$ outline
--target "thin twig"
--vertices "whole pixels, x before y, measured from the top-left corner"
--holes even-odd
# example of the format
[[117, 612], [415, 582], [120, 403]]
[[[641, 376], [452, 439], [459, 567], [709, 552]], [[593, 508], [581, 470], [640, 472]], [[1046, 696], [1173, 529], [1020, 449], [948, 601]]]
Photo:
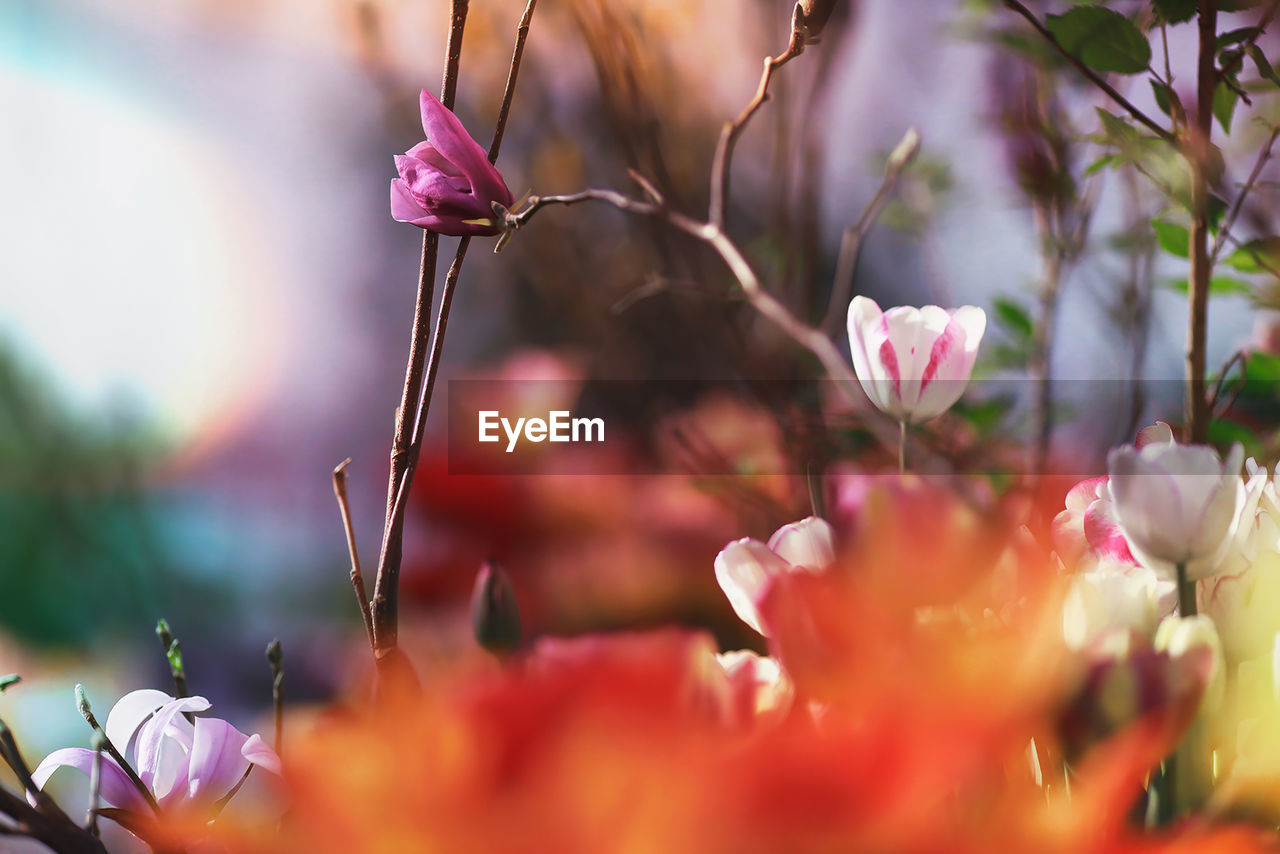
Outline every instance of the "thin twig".
[[103, 738], [104, 749], [120, 767], [157, 816], [161, 814], [157, 801], [151, 791], [143, 782], [137, 773], [106, 735], [105, 731], [94, 715], [82, 685], [77, 684], [75, 690], [78, 710], [88, 725]]
[[722, 228], [728, 198], [732, 156], [738, 138], [751, 118], [769, 97], [768, 89], [775, 71], [803, 52], [806, 40], [802, 14], [797, 4], [790, 40], [786, 49], [776, 57], [767, 57], [764, 61], [764, 67], [755, 95], [736, 119], [723, 125], [712, 164], [708, 222]]
[[45, 802], [49, 798], [34, 783], [31, 771], [22, 756], [11, 730], [4, 721], [0, 720], [0, 756], [11, 769], [26, 792], [31, 796]]
[[895, 191], [902, 172], [918, 153], [920, 146], [920, 135], [912, 127], [894, 149], [887, 161], [883, 178], [876, 192], [856, 222], [847, 228], [842, 237], [835, 276], [826, 313], [820, 328], [830, 335], [836, 334], [851, 298], [856, 269], [865, 237], [878, 218]]
[[1168, 142], [1177, 144], [1177, 136], [1154, 121], [1134, 105], [1103, 78], [1070, 53], [1039, 20], [1034, 13], [1018, 0], [1002, 0], [1005, 6], [1025, 18], [1042, 37], [1046, 40], [1074, 67], [1134, 118], [1151, 130], [1159, 137]]
[[284, 677], [282, 644], [278, 638], [271, 640], [266, 650], [266, 657], [273, 675], [272, 690], [274, 721], [274, 748], [277, 756], [283, 756], [284, 706], [283, 677]]
[[1264, 146], [1261, 148], [1246, 182], [1233, 202], [1224, 219], [1210, 253], [1210, 265], [1216, 263], [1247, 197], [1255, 187], [1267, 163], [1271, 159], [1273, 146], [1280, 135], [1280, 125], [1271, 131]]
[[716, 224], [701, 221], [662, 206], [630, 197], [612, 190], [590, 189], [573, 194], [542, 196], [532, 196], [524, 210], [507, 214], [508, 228], [521, 228], [538, 211], [549, 205], [571, 205], [589, 201], [600, 201], [631, 214], [662, 217], [672, 226], [707, 244], [719, 254], [737, 280], [748, 300], [757, 311], [777, 326], [793, 340], [816, 356], [830, 377], [835, 381], [854, 410], [867, 416], [866, 426], [886, 448], [896, 447], [897, 438], [891, 427], [871, 411], [855, 375], [829, 337], [819, 330], [800, 321], [779, 301], [763, 289], [757, 275], [734, 242]]
[[89, 804], [86, 817], [86, 829], [96, 838], [100, 836], [98, 821], [99, 814], [98, 809], [101, 797], [102, 773], [103, 754], [105, 738], [95, 732], [92, 739], [92, 746], [94, 750], [93, 762], [91, 766], [89, 789]]
[[532, 17], [538, 0], [529, 0], [517, 28], [517, 34], [502, 101], [488, 156], [491, 163], [496, 163], [513, 99], [526, 41]]
[[370, 645], [374, 644], [374, 632], [367, 591], [361, 568], [346, 487], [346, 469], [351, 461], [349, 457], [333, 469], [332, 477], [333, 488], [339, 507], [348, 549], [350, 564], [350, 579]]
[[[1247, 370], [1248, 354], [1243, 350], [1236, 350], [1228, 359], [1221, 368], [1213, 389], [1210, 395], [1210, 407], [1211, 411], [1217, 407], [1227, 376], [1232, 367], [1239, 363], [1242, 373], [1242, 378]], [[1221, 413], [1217, 413], [1214, 417], [1221, 417], [1234, 401], [1234, 397]], [[1238, 398], [1239, 389], [1236, 394]]]

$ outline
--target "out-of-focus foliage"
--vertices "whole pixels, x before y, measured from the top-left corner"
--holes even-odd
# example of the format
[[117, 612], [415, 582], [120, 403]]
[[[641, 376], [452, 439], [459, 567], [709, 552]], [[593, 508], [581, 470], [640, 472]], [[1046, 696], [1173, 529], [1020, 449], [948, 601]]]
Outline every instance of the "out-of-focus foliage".
[[181, 583], [164, 574], [169, 560], [157, 532], [155, 513], [157, 498], [144, 492], [142, 481], [159, 446], [125, 413], [112, 425], [71, 412], [50, 392], [48, 382], [21, 363], [7, 347], [0, 351], [0, 625], [23, 640], [48, 644], [89, 644], [128, 626], [131, 632], [150, 623], [157, 596]]

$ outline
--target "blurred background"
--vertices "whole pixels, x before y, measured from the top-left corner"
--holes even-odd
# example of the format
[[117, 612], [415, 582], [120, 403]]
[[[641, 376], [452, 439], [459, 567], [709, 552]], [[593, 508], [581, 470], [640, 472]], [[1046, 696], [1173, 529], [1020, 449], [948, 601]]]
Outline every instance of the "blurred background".
[[[183, 642], [191, 687], [247, 726], [270, 707], [265, 643], [283, 637], [292, 700], [328, 697], [367, 666], [329, 472], [348, 456], [354, 527], [367, 566], [377, 557], [393, 416], [404, 377], [421, 233], [388, 215], [392, 157], [419, 142], [418, 89], [439, 87], [448, 2], [428, 0], [0, 0], [0, 289], [0, 670], [27, 677], [2, 706], [34, 753], [84, 740], [70, 687], [80, 681], [104, 708], [125, 690], [168, 684], [153, 624], [165, 616]], [[729, 224], [774, 293], [813, 322], [825, 311], [841, 230], [857, 219], [881, 182], [886, 154], [914, 126], [924, 144], [864, 248], [855, 288], [884, 304], [980, 304], [994, 317], [981, 375], [1013, 380], [1013, 395], [976, 388], [947, 434], [961, 459], [1012, 461], [1032, 431], [1023, 381], [1036, 356], [1028, 333], [1044, 283], [1046, 222], [1081, 217], [1087, 238], [1062, 269], [1051, 367], [1062, 388], [1051, 454], [1093, 464], [1144, 420], [1178, 415], [1185, 306], [1176, 259], [1158, 257], [1149, 230], [1162, 198], [1129, 172], [1094, 171], [1097, 98], [1028, 43], [1024, 27], [994, 4], [924, 0], [846, 0], [817, 44], [775, 78], [774, 94], [737, 149]], [[680, 621], [716, 627], [727, 646], [753, 643], [715, 589], [711, 560], [728, 539], [768, 532], [811, 511], [806, 480], [786, 436], [828, 405], [813, 388], [816, 364], [749, 311], [715, 257], [664, 228], [598, 208], [546, 210], [498, 256], [481, 240], [468, 257], [450, 324], [442, 377], [548, 378], [601, 398], [634, 435], [633, 454], [659, 476], [591, 475], [618, 466], [584, 453], [574, 470], [511, 478], [449, 475], [443, 439], [450, 415], [439, 393], [411, 506], [405, 563], [405, 630], [423, 655], [442, 655], [466, 640], [465, 602], [479, 561], [495, 555], [510, 568], [532, 633]], [[705, 211], [709, 163], [719, 127], [755, 92], [762, 57], [785, 47], [791, 5], [783, 0], [542, 0], [537, 9], [500, 165], [514, 194], [630, 186], [628, 168], [650, 177], [680, 209]], [[523, 1], [472, 0], [456, 108], [465, 126], [488, 143]], [[1209, 360], [1216, 367], [1239, 348], [1276, 348], [1268, 312], [1231, 293], [1214, 301]], [[1241, 110], [1226, 150], [1230, 180], [1241, 181], [1264, 134]], [[777, 379], [774, 399], [724, 395], [726, 383]], [[610, 393], [616, 379], [652, 381], [648, 400]], [[1189, 33], [1171, 31], [1175, 63], [1187, 56]], [[1270, 190], [1245, 217], [1263, 229]], [[1135, 80], [1133, 100], [1154, 111], [1145, 83]]]

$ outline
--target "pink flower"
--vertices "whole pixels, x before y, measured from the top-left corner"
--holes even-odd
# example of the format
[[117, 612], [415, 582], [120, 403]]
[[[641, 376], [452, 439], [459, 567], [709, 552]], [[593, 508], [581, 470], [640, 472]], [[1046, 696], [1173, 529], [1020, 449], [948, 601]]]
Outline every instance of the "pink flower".
[[394, 159], [399, 177], [391, 181], [390, 201], [393, 218], [442, 234], [454, 236], [499, 234], [502, 229], [491, 206], [495, 201], [507, 209], [513, 204], [513, 197], [500, 172], [490, 163], [484, 150], [466, 131], [457, 117], [424, 88], [421, 93], [421, 118], [427, 139]]
[[819, 517], [810, 517], [782, 527], [775, 532], [767, 545], [751, 538], [745, 538], [729, 543], [715, 558], [715, 571], [717, 580], [737, 615], [757, 632], [767, 635], [758, 608], [774, 578], [784, 573], [800, 570], [817, 571], [826, 569], [835, 559], [832, 527]]
[[[197, 716], [192, 723], [185, 715], [207, 711], [211, 704], [203, 697], [174, 698], [160, 691], [145, 689], [128, 693], [113, 706], [104, 728], [108, 739], [134, 769], [162, 809], [190, 804], [212, 805], [231, 791], [254, 764], [274, 773], [280, 773], [280, 760], [259, 735], [247, 736], [222, 719]], [[115, 760], [105, 753], [102, 759], [101, 795], [112, 806], [142, 814], [150, 812], [145, 800]], [[58, 768], [71, 767], [88, 774], [94, 762], [94, 751], [83, 748], [62, 748], [48, 755], [32, 773], [36, 785], [41, 787]]]
[[986, 324], [986, 315], [980, 308], [967, 305], [949, 312], [937, 306], [914, 307], [898, 306], [883, 313], [874, 300], [859, 295], [849, 303], [848, 328], [854, 370], [864, 390], [878, 408], [901, 422], [919, 423], [940, 415], [958, 400], [969, 381]]

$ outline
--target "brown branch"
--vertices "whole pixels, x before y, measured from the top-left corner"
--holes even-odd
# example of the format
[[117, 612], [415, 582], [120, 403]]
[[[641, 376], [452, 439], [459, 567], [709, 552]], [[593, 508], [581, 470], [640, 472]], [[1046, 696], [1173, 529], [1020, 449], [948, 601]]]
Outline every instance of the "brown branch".
[[338, 503], [344, 529], [350, 562], [350, 579], [371, 647], [374, 642], [374, 632], [367, 591], [361, 568], [346, 487], [346, 470], [351, 461], [349, 457], [333, 469], [332, 477], [333, 489]]
[[[392, 444], [384, 534], [383, 553], [387, 550], [387, 539], [393, 536], [396, 500], [409, 467], [416, 414], [419, 406], [429, 330], [429, 320], [434, 294], [434, 283], [440, 235], [430, 231], [424, 232], [409, 359], [400, 405], [396, 412], [395, 433]], [[465, 26], [469, 7], [469, 0], [451, 0], [451, 26], [446, 47], [446, 60], [441, 89], [441, 101], [446, 109], [452, 109], [455, 100]], [[395, 614], [370, 610], [374, 657], [379, 658], [396, 645], [397, 630]], [[384, 586], [384, 567], [380, 560], [375, 590]]]
[[1210, 265], [1216, 264], [1221, 252], [1227, 241], [1231, 230], [1242, 209], [1244, 202], [1256, 185], [1264, 168], [1272, 156], [1272, 150], [1277, 138], [1280, 138], [1280, 126], [1276, 126], [1269, 135], [1267, 141], [1259, 152], [1248, 178], [1227, 213], [1220, 228], [1210, 253]]
[[857, 221], [846, 229], [842, 237], [835, 276], [826, 313], [820, 327], [829, 335], [836, 335], [852, 295], [853, 283], [864, 239], [895, 191], [902, 172], [918, 153], [920, 146], [920, 135], [912, 127], [889, 155], [881, 184]]
[[1075, 68], [1134, 118], [1151, 130], [1159, 137], [1168, 142], [1177, 144], [1177, 136], [1154, 121], [1134, 105], [1102, 77], [1069, 52], [1039, 20], [1034, 13], [1018, 0], [1003, 0], [1004, 6], [1024, 17], [1044, 39]]
[[396, 648], [398, 641], [398, 584], [402, 559], [403, 535], [408, 496], [419, 457], [427, 418], [441, 359], [444, 338], [454, 293], [470, 241], [470, 237], [462, 237], [460, 241], [452, 264], [447, 274], [431, 343], [431, 352], [427, 363], [425, 385], [415, 421], [415, 428], [405, 469], [397, 489], [389, 526], [384, 536], [372, 604], [372, 618], [377, 640], [375, 656], [380, 660]]
[[1186, 438], [1190, 443], [1207, 442], [1210, 412], [1206, 386], [1206, 360], [1207, 320], [1212, 263], [1209, 256], [1208, 180], [1206, 166], [1212, 131], [1212, 101], [1218, 78], [1215, 58], [1217, 17], [1217, 0], [1199, 0], [1199, 44], [1197, 68], [1197, 98], [1195, 124], [1190, 133], [1190, 149], [1187, 154], [1191, 170], [1191, 204], [1188, 335], [1186, 353]]
[[798, 3], [793, 16], [792, 32], [787, 48], [776, 57], [767, 57], [764, 61], [764, 68], [755, 95], [736, 119], [724, 125], [719, 138], [712, 165], [708, 222], [722, 228], [728, 198], [732, 157], [737, 140], [752, 117], [769, 97], [768, 89], [775, 71], [803, 52], [806, 40], [806, 29], [801, 8]]

